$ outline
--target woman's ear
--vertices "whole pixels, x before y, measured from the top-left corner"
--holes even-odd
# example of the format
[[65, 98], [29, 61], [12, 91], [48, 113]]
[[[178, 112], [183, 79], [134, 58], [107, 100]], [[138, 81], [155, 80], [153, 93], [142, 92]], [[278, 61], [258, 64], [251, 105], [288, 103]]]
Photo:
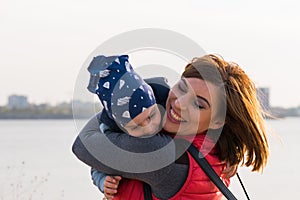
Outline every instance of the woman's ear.
[[215, 119], [217, 120], [212, 120], [209, 127], [211, 129], [218, 129], [224, 126], [225, 121], [220, 119]]

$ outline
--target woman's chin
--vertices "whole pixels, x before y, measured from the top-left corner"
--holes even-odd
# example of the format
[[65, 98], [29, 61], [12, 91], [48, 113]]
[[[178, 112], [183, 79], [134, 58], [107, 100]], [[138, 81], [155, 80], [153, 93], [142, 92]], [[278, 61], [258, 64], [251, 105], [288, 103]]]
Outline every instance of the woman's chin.
[[164, 124], [163, 129], [168, 132], [173, 134], [177, 134], [179, 129], [179, 126], [176, 124], [174, 124], [170, 122], [167, 120], [166, 120]]

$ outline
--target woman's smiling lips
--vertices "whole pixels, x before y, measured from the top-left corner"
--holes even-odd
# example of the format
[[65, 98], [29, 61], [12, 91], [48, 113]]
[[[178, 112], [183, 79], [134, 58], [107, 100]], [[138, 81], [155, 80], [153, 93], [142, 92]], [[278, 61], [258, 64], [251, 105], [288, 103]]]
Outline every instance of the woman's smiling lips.
[[170, 107], [169, 112], [168, 111], [167, 115], [170, 121], [172, 121], [174, 123], [178, 123], [178, 124], [185, 121], [182, 117], [181, 119], [181, 116], [176, 113], [172, 108], [173, 107]]

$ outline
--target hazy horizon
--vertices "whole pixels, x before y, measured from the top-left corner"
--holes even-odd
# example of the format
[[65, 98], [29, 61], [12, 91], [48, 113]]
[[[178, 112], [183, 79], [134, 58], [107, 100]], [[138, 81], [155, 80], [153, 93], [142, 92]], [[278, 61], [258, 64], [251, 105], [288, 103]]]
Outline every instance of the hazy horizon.
[[300, 95], [294, 93], [300, 90], [299, 70], [300, 58], [297, 54], [300, 41], [299, 11], [300, 4], [297, 0], [258, 1], [244, 2], [235, 0], [221, 1], [199, 1], [195, 0], [181, 1], [177, 0], [153, 1], [130, 0], [126, 1], [68, 0], [59, 1], [18, 0], [14, 1], [2, 0], [0, 10], [0, 21], [1, 25], [0, 40], [0, 86], [0, 105], [6, 105], [7, 97], [12, 94], [27, 95], [30, 103], [48, 103], [53, 104], [64, 101], [70, 101], [73, 97], [73, 93], [78, 73], [88, 57], [100, 44], [114, 36], [124, 32], [142, 28], [156, 28], [172, 30], [184, 35], [198, 43], [207, 53], [217, 53], [223, 56], [226, 60], [238, 63], [255, 82], [258, 87], [270, 87], [270, 106], [295, 107], [300, 106]]

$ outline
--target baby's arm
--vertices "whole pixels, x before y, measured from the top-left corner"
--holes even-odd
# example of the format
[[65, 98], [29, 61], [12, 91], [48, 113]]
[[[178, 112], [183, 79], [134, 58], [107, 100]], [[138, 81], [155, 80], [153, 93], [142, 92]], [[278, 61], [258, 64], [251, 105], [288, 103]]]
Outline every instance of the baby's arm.
[[[98, 187], [99, 190], [103, 193], [104, 193], [104, 183], [107, 176], [106, 174], [93, 168], [91, 168], [91, 175], [93, 182], [94, 185]], [[104, 133], [108, 128], [109, 130], [109, 128], [106, 124], [102, 123], [101, 123], [99, 127], [100, 131]], [[103, 116], [103, 112], [102, 115], [100, 116]]]
[[107, 175], [93, 168], [91, 168], [91, 175], [93, 182], [94, 185], [98, 187], [99, 190], [103, 193], [104, 193], [104, 183], [106, 176]]
[[[113, 132], [106, 134], [101, 133], [99, 127], [99, 115], [89, 120], [76, 139], [72, 147], [72, 150], [77, 157], [83, 162], [90, 166], [107, 174], [120, 175], [125, 178], [134, 179], [146, 182], [150, 185], [153, 192], [158, 198], [169, 198], [175, 194], [182, 186], [186, 178], [188, 170], [188, 166], [174, 163], [175, 159], [175, 145], [171, 138], [165, 135], [157, 134], [148, 138], [136, 138], [123, 133], [113, 133]], [[131, 155], [141, 155], [137, 160], [123, 156], [127, 152], [136, 152]], [[156, 152], [152, 155], [146, 157], [147, 153]]]

